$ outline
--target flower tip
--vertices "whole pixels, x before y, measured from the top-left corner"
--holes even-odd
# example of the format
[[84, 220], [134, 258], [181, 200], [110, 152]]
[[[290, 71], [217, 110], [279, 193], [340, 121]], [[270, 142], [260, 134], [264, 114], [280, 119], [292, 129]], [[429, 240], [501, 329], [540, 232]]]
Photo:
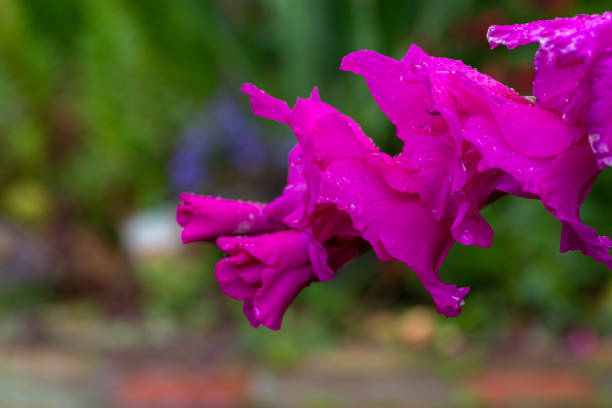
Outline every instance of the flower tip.
[[463, 302], [458, 302], [460, 303], [446, 305], [442, 307], [437, 307], [437, 313], [442, 315], [448, 318], [453, 318], [458, 316], [461, 315]]
[[499, 26], [497, 25], [490, 25], [487, 31], [486, 37], [491, 49], [494, 49], [502, 43], [496, 38], [495, 37], [495, 32]]
[[286, 102], [271, 96], [251, 83], [244, 83], [241, 88], [241, 92], [250, 96], [250, 103], [254, 115], [274, 120], [286, 124], [286, 115], [289, 113], [290, 109]]
[[253, 299], [245, 299], [243, 305], [243, 312], [249, 323], [252, 327], [256, 329], [262, 326], [266, 327], [271, 330], [276, 331], [281, 330], [282, 320], [282, 315], [268, 316], [263, 315]]
[[241, 92], [247, 95], [251, 95], [255, 94], [255, 93], [260, 90], [253, 84], [251, 83], [244, 83], [241, 88]]
[[346, 71], [350, 71], [351, 59], [352, 61], [351, 57], [353, 53], [349, 54], [348, 54], [342, 58], [339, 68], [339, 70]]
[[235, 247], [234, 243], [236, 242], [235, 237], [223, 236], [221, 236], [216, 239], [216, 245], [224, 252], [229, 252], [231, 248]]
[[188, 228], [184, 228], [181, 232], [180, 237], [181, 235], [181, 240], [183, 244], [188, 244], [196, 241], [198, 240], [194, 238], [192, 233], [191, 232]]
[[188, 204], [194, 201], [194, 197], [195, 198], [199, 197], [195, 194], [191, 193], [181, 193], [179, 196], [179, 200], [185, 204]]
[[343, 57], [339, 68], [340, 70], [347, 71], [355, 72], [356, 69], [361, 65], [363, 57], [372, 51], [364, 50], [359, 50], [350, 53]]
[[461, 287], [463, 288], [456, 289], [456, 291], [453, 295], [445, 294], [444, 299], [436, 299], [436, 308], [438, 313], [450, 318], [459, 316], [462, 311], [462, 307], [465, 303], [463, 299], [470, 291], [470, 287]]
[[273, 322], [269, 324], [262, 322], [261, 324], [269, 329], [273, 331], [279, 331], [281, 328], [281, 323], [275, 322]]
[[177, 206], [176, 215], [176, 220], [178, 224], [182, 227], [186, 227], [189, 223], [193, 217], [193, 213], [189, 205], [184, 204], [180, 204]]
[[320, 101], [320, 99], [319, 90], [317, 86], [315, 86], [312, 91], [310, 95], [310, 99], [314, 101]]

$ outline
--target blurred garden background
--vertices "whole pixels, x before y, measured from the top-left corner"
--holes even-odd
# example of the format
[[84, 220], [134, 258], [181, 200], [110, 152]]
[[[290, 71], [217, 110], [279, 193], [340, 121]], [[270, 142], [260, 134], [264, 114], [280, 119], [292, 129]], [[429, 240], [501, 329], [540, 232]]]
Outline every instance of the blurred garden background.
[[[287, 314], [281, 332], [250, 328], [238, 302], [222, 295], [212, 271], [221, 253], [211, 244], [181, 245], [174, 214], [180, 191], [266, 201], [279, 194], [285, 183], [287, 153], [296, 141], [286, 127], [252, 116], [247, 98], [239, 93], [242, 82], [250, 82], [291, 103], [318, 84], [323, 99], [357, 120], [368, 135], [387, 152], [399, 151], [394, 129], [373, 101], [361, 77], [337, 70], [342, 56], [354, 50], [368, 48], [399, 59], [414, 42], [430, 54], [460, 59], [525, 94], [530, 95], [535, 47], [490, 50], [486, 41], [487, 26], [611, 10], [612, 2], [603, 0], [422, 0], [180, 0], [176, 1], [70, 0], [0, 0], [0, 407], [333, 407], [612, 406], [612, 272], [579, 253], [558, 254], [560, 225], [539, 203], [505, 197], [483, 213], [496, 232], [492, 249], [454, 246], [441, 271], [444, 280], [472, 288], [461, 316], [452, 320], [436, 315], [427, 293], [406, 265], [380, 262], [366, 254], [341, 270], [332, 282], [313, 285], [302, 293]], [[584, 220], [605, 235], [612, 235], [612, 174], [608, 168], [597, 181], [582, 210]]]

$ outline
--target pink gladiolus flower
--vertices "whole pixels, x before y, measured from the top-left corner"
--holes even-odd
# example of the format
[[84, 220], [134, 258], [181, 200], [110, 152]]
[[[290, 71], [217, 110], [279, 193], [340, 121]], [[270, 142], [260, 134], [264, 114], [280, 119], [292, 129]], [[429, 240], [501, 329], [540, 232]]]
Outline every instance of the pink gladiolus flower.
[[493, 48], [503, 43], [510, 49], [533, 42], [539, 42], [540, 46], [535, 58], [534, 96], [537, 100], [537, 105], [557, 112], [570, 123], [581, 125], [588, 129], [589, 141], [600, 168], [612, 165], [612, 12], [607, 12], [601, 15], [579, 15], [572, 18], [559, 18], [552, 20], [531, 22], [526, 24], [490, 27], [487, 38]]
[[[463, 298], [470, 288], [460, 288], [442, 282], [438, 275], [438, 269], [454, 241], [451, 230], [455, 219], [446, 216], [437, 218], [419, 199], [420, 180], [415, 175], [418, 170], [415, 164], [411, 165], [404, 159], [398, 160], [380, 151], [353, 120], [321, 101], [316, 91], [307, 99], [299, 99], [293, 109], [287, 111], [286, 105], [247, 83], [242, 90], [250, 95], [254, 112], [287, 124], [292, 128], [303, 151], [304, 171], [310, 197], [309, 208], [331, 205], [349, 215], [354, 228], [371, 244], [379, 259], [388, 261], [394, 258], [402, 261], [411, 267], [435, 300], [438, 312], [448, 316], [457, 316], [460, 312]], [[261, 107], [280, 107], [275, 111]]]
[[182, 194], [176, 221], [183, 227], [182, 242], [213, 241], [229, 256], [218, 263], [214, 272], [224, 293], [243, 302], [244, 312], [252, 325], [280, 329], [283, 315], [297, 294], [312, 282], [331, 280], [338, 269], [370, 247], [381, 261], [396, 259], [408, 264], [431, 295], [440, 314], [457, 317], [469, 288], [444, 283], [437, 271], [454, 242], [484, 247], [492, 245], [493, 231], [479, 211], [505, 193], [537, 200], [562, 223], [561, 252], [577, 250], [612, 269], [611, 240], [582, 223], [579, 210], [601, 169], [612, 162], [612, 12], [599, 15], [536, 22], [520, 25], [490, 27], [488, 38], [493, 47], [503, 43], [510, 48], [536, 41], [541, 42], [535, 62], [534, 102], [459, 61], [433, 57], [413, 45], [400, 61], [366, 50], [351, 53], [342, 60], [341, 69], [362, 75], [379, 107], [394, 125], [404, 145], [401, 153], [393, 157], [381, 151], [354, 120], [320, 100], [316, 87], [308, 99], [299, 98], [293, 107], [247, 83], [241, 90], [250, 97], [253, 114], [289, 125], [299, 142], [289, 155], [289, 173], [283, 194], [268, 204]]

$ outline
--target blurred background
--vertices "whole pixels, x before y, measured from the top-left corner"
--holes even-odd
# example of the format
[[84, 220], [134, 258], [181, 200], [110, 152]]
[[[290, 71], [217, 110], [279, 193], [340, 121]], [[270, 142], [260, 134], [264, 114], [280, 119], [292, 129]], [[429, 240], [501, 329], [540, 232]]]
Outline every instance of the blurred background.
[[[444, 281], [472, 287], [461, 317], [449, 319], [436, 315], [429, 296], [406, 265], [379, 262], [369, 253], [340, 270], [333, 282], [312, 285], [300, 295], [285, 317], [283, 331], [253, 330], [242, 315], [240, 303], [223, 296], [214, 279], [213, 266], [222, 254], [208, 243], [181, 246], [174, 213], [180, 191], [266, 201], [284, 188], [287, 154], [296, 141], [286, 127], [253, 116], [239, 86], [248, 81], [291, 103], [318, 84], [323, 99], [357, 120], [382, 149], [393, 154], [400, 149], [392, 126], [374, 103], [361, 77], [337, 70], [342, 56], [354, 50], [367, 48], [400, 59], [413, 42], [432, 55], [461, 59], [528, 96], [531, 92], [533, 47], [489, 50], [485, 35], [488, 26], [610, 10], [611, 1], [545, 0], [446, 0], [424, 1], [390, 0], [183, 0], [179, 1], [65, 0], [0, 0], [0, 407], [347, 407], [612, 406], [612, 273], [581, 254], [558, 254], [560, 225], [539, 203], [506, 197], [483, 212], [496, 233], [493, 249], [454, 246], [441, 271]], [[612, 173], [604, 171], [582, 209], [584, 221], [612, 236]]]

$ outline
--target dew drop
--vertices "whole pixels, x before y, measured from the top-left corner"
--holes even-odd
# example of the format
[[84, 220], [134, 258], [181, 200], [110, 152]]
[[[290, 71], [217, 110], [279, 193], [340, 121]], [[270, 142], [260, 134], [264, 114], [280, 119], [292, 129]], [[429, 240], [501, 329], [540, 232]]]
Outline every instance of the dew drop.
[[461, 236], [462, 243], [468, 245], [473, 243], [474, 239], [473, 232], [472, 234], [469, 230], [465, 230], [463, 234]]

